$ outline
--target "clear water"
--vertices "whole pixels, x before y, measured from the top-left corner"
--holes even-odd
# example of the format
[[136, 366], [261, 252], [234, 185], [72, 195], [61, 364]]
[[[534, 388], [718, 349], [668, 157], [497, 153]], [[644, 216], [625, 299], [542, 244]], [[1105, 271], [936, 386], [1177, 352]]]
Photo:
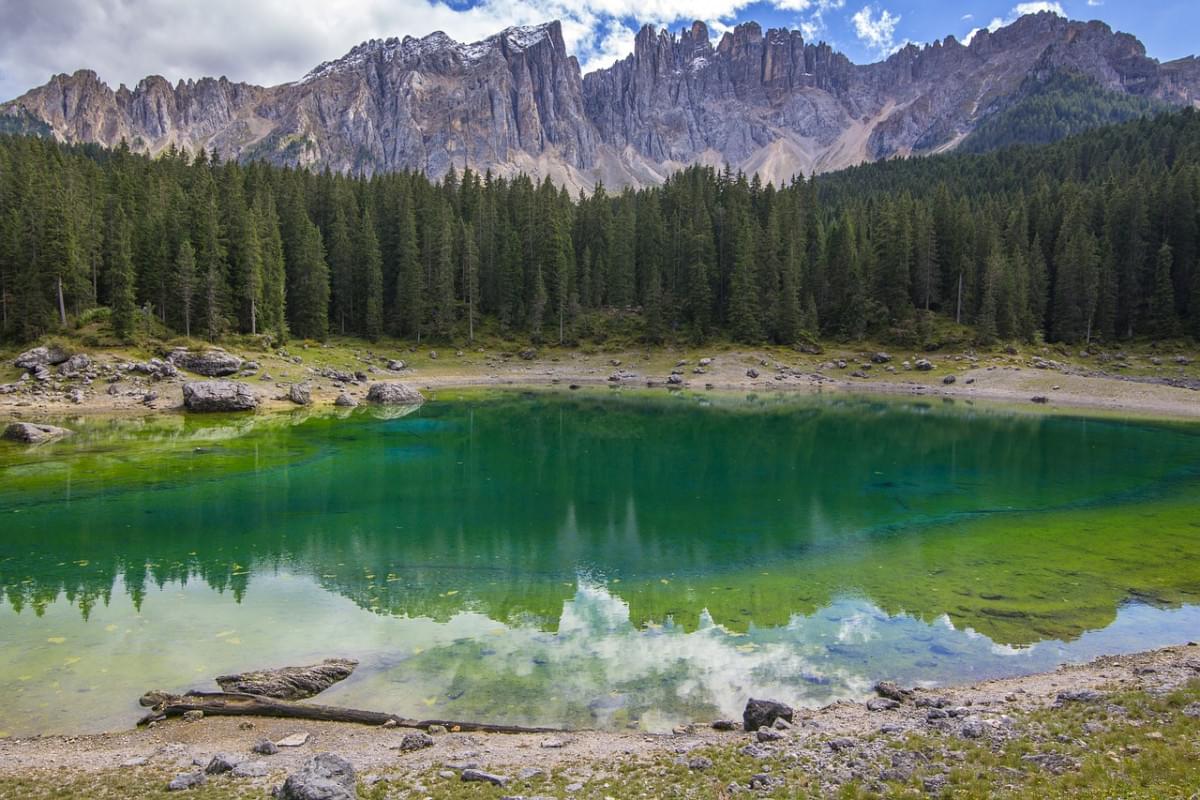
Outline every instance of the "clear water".
[[596, 727], [664, 728], [683, 720], [735, 715], [751, 693], [809, 705], [862, 696], [879, 677], [931, 685], [1028, 672], [1096, 655], [1183, 641], [1200, 633], [1200, 427], [1049, 416], [951, 405], [859, 399], [729, 398], [605, 394], [511, 393], [443, 398], [390, 420], [360, 409], [351, 414], [73, 421], [80, 435], [51, 447], [0, 447], [0, 697], [0, 732], [12, 735], [124, 728], [139, 717], [138, 697], [148, 689], [216, 688], [211, 677], [230, 671], [352, 655], [361, 667], [319, 701], [429, 717]]

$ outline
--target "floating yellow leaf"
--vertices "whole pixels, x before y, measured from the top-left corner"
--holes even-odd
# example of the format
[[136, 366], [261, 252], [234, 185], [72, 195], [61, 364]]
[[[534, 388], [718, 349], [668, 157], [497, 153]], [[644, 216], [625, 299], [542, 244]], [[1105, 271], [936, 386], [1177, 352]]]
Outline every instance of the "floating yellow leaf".
[[659, 581], [663, 584], [668, 584], [671, 582], [667, 579], [663, 578]]
[[228, 630], [217, 633], [214, 637], [219, 639], [227, 637], [237, 632], [234, 630]]
[[434, 706], [437, 702], [437, 696], [422, 699], [422, 702], [428, 707]]
[[419, 647], [415, 647], [412, 651], [413, 655], [418, 655], [422, 653], [423, 652], [423, 648]]
[[21, 682], [26, 682], [32, 679], [33, 676], [29, 675], [22, 675], [17, 677], [17, 680]]
[[66, 639], [65, 637], [57, 636], [55, 637], [49, 637], [47, 640], [48, 643], [55, 644], [60, 644], [65, 643]]
[[64, 659], [64, 664], [69, 666], [74, 664], [80, 661], [82, 657], [71, 656], [73, 657], [68, 657]]
[[449, 597], [459, 594], [459, 590], [452, 590], [447, 592], [446, 591], [446, 596]]
[[119, 628], [116, 624], [110, 624], [105, 627], [104, 631], [109, 632], [109, 633], [114, 632]]
[[232, 637], [225, 639], [225, 643], [232, 645], [241, 645], [241, 640], [237, 637]]

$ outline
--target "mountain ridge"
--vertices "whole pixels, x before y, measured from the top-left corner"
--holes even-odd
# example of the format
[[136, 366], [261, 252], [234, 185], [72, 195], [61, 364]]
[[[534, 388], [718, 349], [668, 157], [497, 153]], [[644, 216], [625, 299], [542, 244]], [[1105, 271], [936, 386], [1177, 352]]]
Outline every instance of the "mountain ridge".
[[135, 150], [156, 153], [169, 147], [214, 149], [224, 157], [368, 174], [414, 168], [437, 178], [455, 166], [506, 174], [525, 172], [574, 188], [654, 185], [690, 163], [729, 164], [775, 182], [884, 158], [951, 150], [1033, 78], [1043, 80], [1064, 72], [1081, 75], [1106, 91], [1144, 97], [1172, 106], [1200, 105], [1200, 62], [1193, 57], [1164, 63], [1148, 57], [1140, 41], [1101, 22], [1076, 22], [1046, 12], [1025, 16], [993, 32], [980, 30], [967, 45], [950, 36], [921, 47], [909, 44], [880, 62], [858, 66], [824, 42], [806, 42], [800, 32], [743, 22], [714, 43], [702, 21], [674, 33], [643, 25], [631, 54], [606, 68], [582, 74], [578, 61], [566, 52], [560, 22], [509, 28], [475, 43], [459, 43], [441, 31], [425, 36], [368, 40], [293, 82], [266, 87], [219, 78], [179, 81], [173, 86], [162, 76], [147, 76], [133, 88], [110, 89], [91, 69], [53, 76], [48, 83], [0, 106], [0, 117], [43, 122], [60, 141], [114, 145], [125, 139]]

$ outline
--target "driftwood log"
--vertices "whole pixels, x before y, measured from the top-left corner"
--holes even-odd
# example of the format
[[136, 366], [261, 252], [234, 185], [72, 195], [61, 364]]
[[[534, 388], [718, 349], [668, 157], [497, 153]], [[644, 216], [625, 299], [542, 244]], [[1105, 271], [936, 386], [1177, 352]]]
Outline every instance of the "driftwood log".
[[206, 716], [258, 716], [354, 723], [378, 726], [391, 723], [398, 727], [412, 728], [425, 730], [434, 725], [464, 732], [483, 732], [521, 734], [528, 733], [563, 733], [563, 729], [445, 720], [414, 720], [387, 713], [324, 705], [290, 702], [252, 694], [228, 692], [191, 692], [181, 695], [152, 690], [141, 698], [141, 704], [153, 709], [137, 723], [141, 725], [171, 717], [181, 716], [190, 711], [201, 711]]
[[223, 692], [254, 695], [286, 700], [304, 699], [317, 695], [334, 684], [350, 676], [358, 664], [358, 660], [345, 658], [334, 658], [312, 665], [261, 670], [218, 676], [215, 680]]

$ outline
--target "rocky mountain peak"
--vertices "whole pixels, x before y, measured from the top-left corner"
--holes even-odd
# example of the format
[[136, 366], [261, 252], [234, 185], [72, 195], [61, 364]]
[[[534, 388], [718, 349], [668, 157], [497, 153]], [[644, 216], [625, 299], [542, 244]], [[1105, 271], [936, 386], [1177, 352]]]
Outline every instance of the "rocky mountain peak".
[[776, 181], [880, 158], [949, 150], [1018, 93], [1029, 78], [1041, 79], [1065, 71], [1085, 76], [1112, 91], [1136, 94], [1176, 105], [1200, 104], [1200, 62], [1190, 58], [1164, 64], [1147, 57], [1139, 40], [1099, 22], [1072, 22], [1049, 12], [1025, 16], [996, 31], [980, 30], [966, 44], [951, 36], [924, 46], [907, 45], [878, 63], [858, 66], [824, 42], [806, 43], [800, 31], [743, 23], [724, 33], [715, 46], [703, 21], [673, 32], [646, 25], [637, 33], [632, 54], [585, 77], [565, 47], [560, 22], [509, 28], [479, 41], [461, 44], [445, 32], [365, 41], [338, 59], [322, 63], [296, 82], [268, 88], [210, 78], [169, 83], [158, 75], [114, 92], [90, 69], [57, 77], [0, 108], [0, 118], [43, 123], [61, 140], [118, 144], [153, 153], [170, 146], [217, 149], [222, 156], [358, 172], [417, 169], [438, 177], [454, 165], [507, 174], [522, 170], [573, 187], [656, 183], [687, 163], [728, 164]]

